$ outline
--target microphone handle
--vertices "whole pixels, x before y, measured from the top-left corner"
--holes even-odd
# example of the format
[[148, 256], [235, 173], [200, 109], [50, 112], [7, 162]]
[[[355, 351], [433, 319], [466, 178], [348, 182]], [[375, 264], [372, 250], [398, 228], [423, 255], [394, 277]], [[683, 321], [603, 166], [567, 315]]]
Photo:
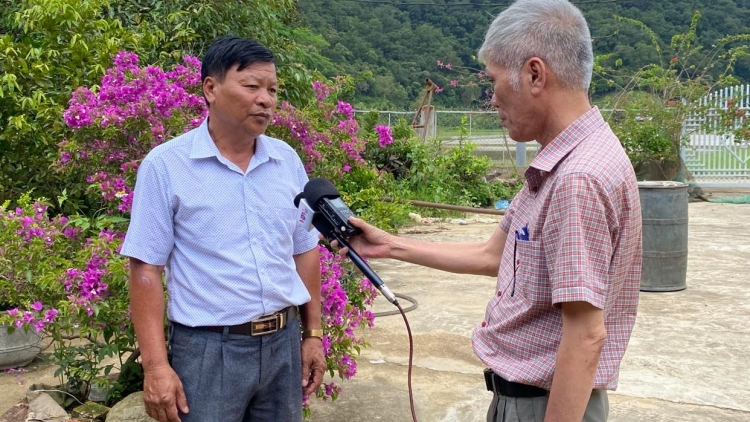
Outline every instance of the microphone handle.
[[336, 239], [340, 246], [348, 248], [347, 256], [383, 295], [387, 300], [393, 304], [397, 304], [397, 300], [395, 296], [385, 284], [382, 280], [353, 248], [346, 241], [342, 236], [335, 232], [333, 232], [333, 237]]

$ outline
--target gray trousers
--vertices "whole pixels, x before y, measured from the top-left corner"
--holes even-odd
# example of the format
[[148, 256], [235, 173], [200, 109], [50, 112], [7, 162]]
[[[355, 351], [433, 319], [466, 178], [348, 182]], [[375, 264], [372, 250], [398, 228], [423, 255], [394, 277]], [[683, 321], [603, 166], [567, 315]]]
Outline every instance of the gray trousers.
[[171, 364], [183, 384], [190, 414], [180, 414], [181, 422], [255, 422], [302, 421], [301, 350], [298, 318], [293, 318], [282, 331], [262, 336], [236, 335], [224, 334], [174, 325], [170, 326], [170, 354]]
[[[515, 398], [507, 397], [494, 393], [494, 397], [488, 412], [487, 418], [487, 422], [543, 422], [547, 406], [548, 396], [529, 398]], [[608, 397], [606, 390], [593, 390], [592, 394], [586, 409], [582, 422], [606, 422], [608, 417], [609, 408]]]

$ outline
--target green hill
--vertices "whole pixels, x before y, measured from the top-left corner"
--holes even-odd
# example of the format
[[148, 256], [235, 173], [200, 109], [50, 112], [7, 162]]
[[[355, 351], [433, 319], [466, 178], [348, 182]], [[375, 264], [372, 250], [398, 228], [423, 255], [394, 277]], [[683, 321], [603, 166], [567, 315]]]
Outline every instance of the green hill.
[[[300, 0], [298, 5], [303, 24], [320, 34], [329, 44], [322, 52], [332, 62], [328, 68], [318, 69], [328, 76], [352, 74], [357, 80], [353, 102], [360, 107], [411, 109], [415, 107], [426, 77], [435, 81], [444, 91], [435, 96], [434, 103], [446, 108], [472, 108], [479, 105], [487, 86], [470, 86], [464, 83], [467, 75], [481, 69], [474, 56], [482, 42], [486, 30], [492, 19], [510, 2], [494, 0]], [[621, 60], [624, 69], [633, 71], [659, 58], [645, 33], [629, 25], [617, 22], [612, 16], [618, 15], [642, 21], [656, 32], [662, 42], [668, 45], [672, 35], [686, 31], [696, 10], [702, 14], [698, 29], [698, 42], [708, 50], [722, 36], [750, 32], [750, 0], [715, 0], [709, 1], [687, 0], [666, 1], [632, 0], [617, 1], [605, 0], [581, 0], [576, 2], [589, 21], [596, 55], [612, 53]], [[750, 81], [750, 60], [741, 58], [734, 72], [741, 81]], [[605, 84], [598, 84], [595, 95], [603, 95], [608, 89]], [[454, 79], [461, 81], [458, 87], [452, 87], [449, 82]], [[444, 64], [438, 67], [438, 59]], [[445, 67], [450, 62], [451, 70]]]

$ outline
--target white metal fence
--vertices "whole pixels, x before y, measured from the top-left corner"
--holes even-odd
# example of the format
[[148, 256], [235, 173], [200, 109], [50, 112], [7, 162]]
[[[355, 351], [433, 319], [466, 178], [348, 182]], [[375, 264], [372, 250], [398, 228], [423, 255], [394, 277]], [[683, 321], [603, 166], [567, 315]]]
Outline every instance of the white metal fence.
[[[742, 85], [718, 90], [702, 98], [699, 102], [702, 112], [686, 119], [683, 125], [683, 130], [686, 140], [681, 152], [686, 165], [699, 185], [710, 187], [750, 187], [750, 145], [747, 138], [742, 139], [735, 136], [735, 130], [741, 129], [748, 116], [750, 108], [750, 85]], [[734, 110], [738, 113], [730, 117], [720, 111]]]
[[[527, 166], [535, 156], [539, 146], [536, 142], [532, 142], [524, 144], [515, 142], [508, 137], [506, 132], [502, 127], [496, 111], [449, 111], [437, 110], [430, 120], [427, 137], [439, 139], [445, 147], [456, 145], [462, 140], [477, 144], [476, 153], [487, 156], [493, 160], [494, 164], [500, 167], [511, 167], [514, 163], [520, 167]], [[401, 119], [405, 120], [407, 124], [413, 120], [415, 112], [385, 110], [376, 112], [380, 115], [377, 123], [392, 126], [398, 124]], [[356, 113], [366, 113], [369, 111], [357, 110]]]
[[[737, 129], [742, 127], [744, 119], [750, 118], [750, 84], [717, 90], [698, 101], [702, 112], [687, 118], [682, 126], [686, 142], [682, 147], [681, 156], [698, 184], [707, 187], [750, 187], [750, 136], [740, 139], [736, 138], [733, 130], [727, 130], [726, 124], [718, 119], [726, 119], [726, 115], [720, 111], [729, 109], [742, 110], [729, 125]], [[461, 138], [477, 145], [477, 153], [489, 156], [497, 166], [504, 167], [515, 165], [525, 167], [535, 156], [539, 146], [536, 142], [523, 144], [512, 141], [502, 127], [495, 111], [444, 111], [438, 110], [430, 121], [427, 137], [438, 138], [447, 148], [458, 143]], [[411, 124], [415, 112], [379, 110], [379, 124], [396, 125], [402, 119]], [[359, 109], [358, 113], [367, 113]]]

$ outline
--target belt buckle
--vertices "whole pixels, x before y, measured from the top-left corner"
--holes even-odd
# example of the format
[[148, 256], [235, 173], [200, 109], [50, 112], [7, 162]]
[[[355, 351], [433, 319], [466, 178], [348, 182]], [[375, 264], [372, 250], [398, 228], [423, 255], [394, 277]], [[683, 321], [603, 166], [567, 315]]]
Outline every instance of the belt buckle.
[[250, 336], [261, 336], [277, 332], [283, 325], [284, 314], [280, 312], [275, 314], [260, 318], [257, 320], [252, 322], [250, 328]]

